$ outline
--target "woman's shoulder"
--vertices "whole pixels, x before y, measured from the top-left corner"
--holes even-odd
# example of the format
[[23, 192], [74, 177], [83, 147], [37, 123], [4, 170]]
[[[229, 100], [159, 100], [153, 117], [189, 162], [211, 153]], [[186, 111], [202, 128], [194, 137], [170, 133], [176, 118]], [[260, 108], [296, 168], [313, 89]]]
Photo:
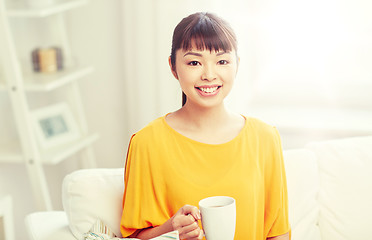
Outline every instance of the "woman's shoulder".
[[251, 136], [254, 135], [256, 139], [257, 139], [261, 140], [265, 142], [269, 141], [272, 142], [272, 141], [276, 142], [280, 140], [280, 136], [279, 132], [275, 126], [269, 123], [258, 118], [252, 117], [246, 117], [248, 126], [247, 130]]
[[135, 133], [132, 138], [136, 139], [136, 141], [144, 141], [153, 140], [153, 138], [160, 137], [164, 132], [166, 128], [165, 125], [164, 120], [165, 116], [163, 116], [158, 118], [157, 118], [148, 123], [147, 125]]
[[267, 133], [273, 133], [277, 131], [275, 126], [258, 118], [252, 117], [247, 117], [245, 116], [247, 122], [250, 126], [252, 128], [260, 132]]
[[[248, 130], [246, 134], [249, 138], [257, 147], [257, 151], [267, 154], [274, 154], [276, 155], [282, 151], [281, 138], [279, 132], [275, 126], [269, 123], [257, 118], [250, 117], [247, 121], [249, 125]], [[270, 162], [276, 160], [273, 158], [268, 158]], [[261, 160], [267, 159], [266, 157]]]

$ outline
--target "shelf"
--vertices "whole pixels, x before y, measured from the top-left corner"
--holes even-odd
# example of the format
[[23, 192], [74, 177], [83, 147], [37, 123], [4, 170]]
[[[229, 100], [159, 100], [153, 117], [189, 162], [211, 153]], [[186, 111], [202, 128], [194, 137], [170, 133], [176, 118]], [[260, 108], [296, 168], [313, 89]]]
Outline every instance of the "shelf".
[[[48, 150], [41, 153], [41, 157], [43, 164], [52, 165], [58, 164], [65, 159], [71, 156], [84, 148], [90, 145], [94, 142], [99, 138], [98, 134], [94, 133], [81, 138], [77, 140]], [[0, 162], [13, 163], [19, 163], [23, 162], [23, 157], [21, 153], [21, 148], [18, 144], [12, 143], [14, 144], [0, 145]]]
[[52, 4], [53, 5], [43, 7], [35, 8], [28, 7], [28, 6], [24, 4], [20, 5], [10, 5], [7, 11], [8, 16], [11, 17], [46, 17], [55, 14], [82, 6], [88, 3], [88, 0], [56, 0], [56, 3]]
[[67, 158], [76, 153], [82, 149], [89, 146], [99, 138], [99, 135], [95, 133], [95, 134], [88, 135], [77, 140], [61, 146], [53, 148], [45, 152], [42, 152], [42, 160], [44, 164], [52, 165], [57, 164]]
[[[74, 67], [66, 68], [65, 70], [54, 73], [33, 73], [29, 72], [24, 75], [24, 89], [29, 92], [45, 92], [54, 90], [71, 82], [79, 79], [93, 72], [94, 68], [91, 66], [81, 66], [79, 67]], [[6, 83], [0, 80], [0, 92], [8, 90]]]
[[[35, 73], [25, 74], [24, 79], [24, 87], [26, 91], [50, 91], [62, 86], [72, 81], [76, 80], [93, 72], [93, 67], [89, 66], [79, 67], [68, 68], [62, 71], [54, 73]], [[1, 90], [1, 85], [0, 88]]]

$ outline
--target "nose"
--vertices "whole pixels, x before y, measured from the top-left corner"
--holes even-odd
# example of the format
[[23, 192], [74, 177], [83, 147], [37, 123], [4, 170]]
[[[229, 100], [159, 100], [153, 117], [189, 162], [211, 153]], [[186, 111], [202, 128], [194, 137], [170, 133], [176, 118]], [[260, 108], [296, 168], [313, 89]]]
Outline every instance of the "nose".
[[203, 67], [202, 80], [211, 81], [215, 80], [217, 77], [216, 72], [214, 66], [210, 65], [204, 65]]

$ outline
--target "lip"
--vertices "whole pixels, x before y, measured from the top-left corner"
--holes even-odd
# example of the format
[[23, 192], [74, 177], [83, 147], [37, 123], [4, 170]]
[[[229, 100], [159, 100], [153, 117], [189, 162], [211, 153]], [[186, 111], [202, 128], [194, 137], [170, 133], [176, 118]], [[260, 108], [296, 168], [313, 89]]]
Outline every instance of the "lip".
[[[218, 94], [222, 86], [223, 85], [219, 85], [215, 84], [216, 85], [204, 85], [195, 87], [195, 88], [199, 94], [200, 95], [204, 97], [209, 97], [214, 96]], [[200, 90], [203, 88], [218, 88], [215, 91], [211, 92], [207, 92]]]

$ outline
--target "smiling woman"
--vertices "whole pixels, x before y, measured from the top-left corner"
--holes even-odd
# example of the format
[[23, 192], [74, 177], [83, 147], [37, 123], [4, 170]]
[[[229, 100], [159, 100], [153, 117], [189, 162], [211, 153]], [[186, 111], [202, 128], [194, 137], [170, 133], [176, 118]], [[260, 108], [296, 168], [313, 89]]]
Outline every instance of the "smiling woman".
[[179, 83], [184, 94], [187, 98], [182, 107], [153, 121], [131, 137], [125, 167], [125, 185], [121, 226], [122, 235], [145, 239], [149, 239], [174, 230], [178, 230], [181, 239], [204, 239], [204, 233], [199, 223], [202, 217], [196, 206], [201, 199], [212, 196], [230, 196], [237, 200], [237, 214], [235, 239], [288, 239], [289, 226], [287, 207], [287, 192], [280, 137], [278, 132], [275, 128], [256, 119], [233, 113], [225, 107], [224, 102], [232, 87], [237, 73], [238, 63], [236, 37], [230, 26], [216, 14], [197, 12], [183, 19], [175, 28], [171, 55], [168, 60], [171, 71]]

